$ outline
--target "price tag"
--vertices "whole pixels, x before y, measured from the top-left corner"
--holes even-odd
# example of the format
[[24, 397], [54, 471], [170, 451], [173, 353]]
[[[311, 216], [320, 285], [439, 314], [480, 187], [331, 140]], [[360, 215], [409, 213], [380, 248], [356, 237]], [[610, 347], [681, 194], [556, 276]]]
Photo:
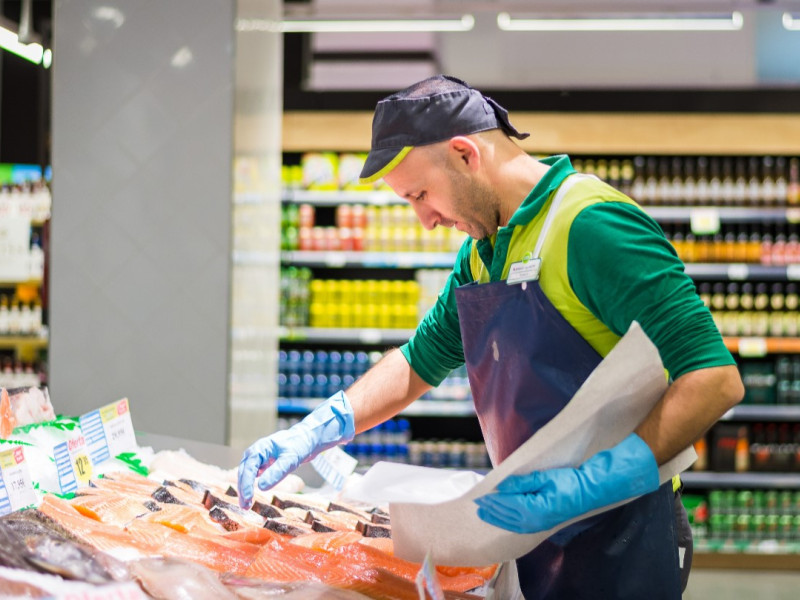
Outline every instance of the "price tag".
[[718, 233], [720, 229], [720, 218], [719, 211], [713, 208], [704, 208], [700, 209], [694, 209], [690, 211], [690, 224], [692, 233], [696, 235], [705, 235]]
[[113, 456], [136, 449], [137, 445], [129, 408], [129, 403], [126, 398], [79, 417], [82, 432], [85, 437], [93, 464], [99, 464]]
[[416, 586], [420, 598], [427, 598], [426, 592], [434, 600], [445, 600], [445, 596], [436, 573], [435, 568], [431, 559], [430, 552], [428, 552], [416, 577]]
[[381, 342], [382, 338], [381, 331], [376, 329], [365, 329], [360, 332], [359, 337], [360, 341], [365, 344], [377, 344]]
[[36, 504], [37, 498], [32, 484], [28, 467], [25, 461], [23, 447], [16, 446], [0, 453], [0, 516], [8, 514], [19, 509], [31, 506]]
[[57, 445], [53, 449], [61, 492], [65, 494], [74, 492], [79, 488], [87, 486], [92, 476], [93, 465], [85, 439], [82, 435]]
[[800, 264], [791, 264], [786, 267], [787, 275], [787, 279], [792, 280], [800, 280]]
[[786, 210], [786, 218], [787, 222], [792, 223], [796, 223], [800, 222], [800, 208], [790, 208]]
[[335, 446], [321, 453], [311, 461], [312, 465], [319, 474], [330, 484], [338, 490], [342, 489], [348, 476], [352, 474], [357, 464], [357, 460], [349, 455], [340, 448]]
[[325, 254], [324, 257], [324, 262], [326, 266], [334, 268], [340, 268], [345, 266], [347, 261], [347, 255], [342, 252], [331, 251]]
[[731, 280], [746, 280], [749, 275], [749, 269], [747, 264], [734, 263], [729, 265], [727, 270], [728, 274], [728, 278]]
[[738, 346], [738, 352], [740, 356], [745, 358], [752, 357], [761, 357], [766, 356], [768, 351], [766, 338], [740, 338]]
[[396, 257], [397, 263], [397, 268], [410, 268], [414, 266], [418, 262], [415, 253], [398, 253]]

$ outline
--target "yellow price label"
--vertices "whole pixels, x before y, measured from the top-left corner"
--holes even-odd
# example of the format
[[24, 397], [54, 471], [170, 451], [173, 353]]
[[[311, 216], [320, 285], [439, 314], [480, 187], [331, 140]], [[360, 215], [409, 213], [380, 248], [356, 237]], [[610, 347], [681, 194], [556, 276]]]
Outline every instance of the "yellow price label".
[[74, 473], [77, 480], [82, 483], [87, 484], [91, 478], [92, 474], [92, 462], [87, 454], [82, 453], [75, 456], [73, 460]]
[[8, 450], [0, 453], [0, 468], [5, 469], [14, 467], [17, 465], [17, 461], [15, 457], [15, 450]]

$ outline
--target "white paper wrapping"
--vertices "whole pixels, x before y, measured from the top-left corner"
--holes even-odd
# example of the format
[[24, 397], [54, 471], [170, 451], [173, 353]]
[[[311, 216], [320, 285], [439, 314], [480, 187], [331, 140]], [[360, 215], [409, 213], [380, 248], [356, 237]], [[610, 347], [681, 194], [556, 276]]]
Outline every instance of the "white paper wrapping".
[[[391, 502], [390, 509], [395, 556], [420, 563], [429, 551], [435, 563], [458, 566], [481, 565], [513, 560], [526, 554], [555, 532], [573, 522], [612, 508], [620, 503], [589, 512], [550, 530], [534, 534], [516, 534], [487, 524], [477, 516], [477, 506], [472, 500], [491, 492], [509, 475], [528, 473], [534, 470], [577, 466], [596, 453], [617, 444], [635, 430], [666, 391], [667, 382], [658, 351], [636, 322], [587, 379], [565, 408], [496, 468], [460, 497], [434, 504], [414, 502]], [[691, 465], [696, 458], [693, 447], [689, 447], [659, 469], [660, 481], [664, 483]]]

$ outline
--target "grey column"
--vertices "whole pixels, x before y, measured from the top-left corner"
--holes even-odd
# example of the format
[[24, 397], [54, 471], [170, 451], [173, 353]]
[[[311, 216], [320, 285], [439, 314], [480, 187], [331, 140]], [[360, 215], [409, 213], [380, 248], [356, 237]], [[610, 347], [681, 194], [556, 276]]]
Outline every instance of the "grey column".
[[77, 415], [123, 397], [130, 399], [134, 426], [139, 430], [219, 443], [226, 442], [229, 319], [234, 71], [234, 0], [172, 0], [157, 2], [142, 0], [56, 0], [54, 8], [53, 115], [52, 123], [53, 205], [50, 282], [50, 384], [52, 401], [58, 413]]

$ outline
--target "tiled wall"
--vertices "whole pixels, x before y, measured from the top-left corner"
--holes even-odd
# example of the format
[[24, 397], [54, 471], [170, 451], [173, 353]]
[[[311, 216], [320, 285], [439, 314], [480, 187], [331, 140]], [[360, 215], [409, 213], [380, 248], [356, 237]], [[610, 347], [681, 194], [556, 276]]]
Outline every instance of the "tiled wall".
[[54, 10], [54, 43], [52, 148], [54, 180], [50, 281], [50, 383], [52, 399], [58, 413], [79, 414], [125, 396], [130, 399], [134, 425], [138, 430], [222, 443], [227, 435], [227, 381], [231, 245], [231, 177], [234, 87], [234, 0], [172, 0], [161, 2], [142, 0], [56, 0]]

